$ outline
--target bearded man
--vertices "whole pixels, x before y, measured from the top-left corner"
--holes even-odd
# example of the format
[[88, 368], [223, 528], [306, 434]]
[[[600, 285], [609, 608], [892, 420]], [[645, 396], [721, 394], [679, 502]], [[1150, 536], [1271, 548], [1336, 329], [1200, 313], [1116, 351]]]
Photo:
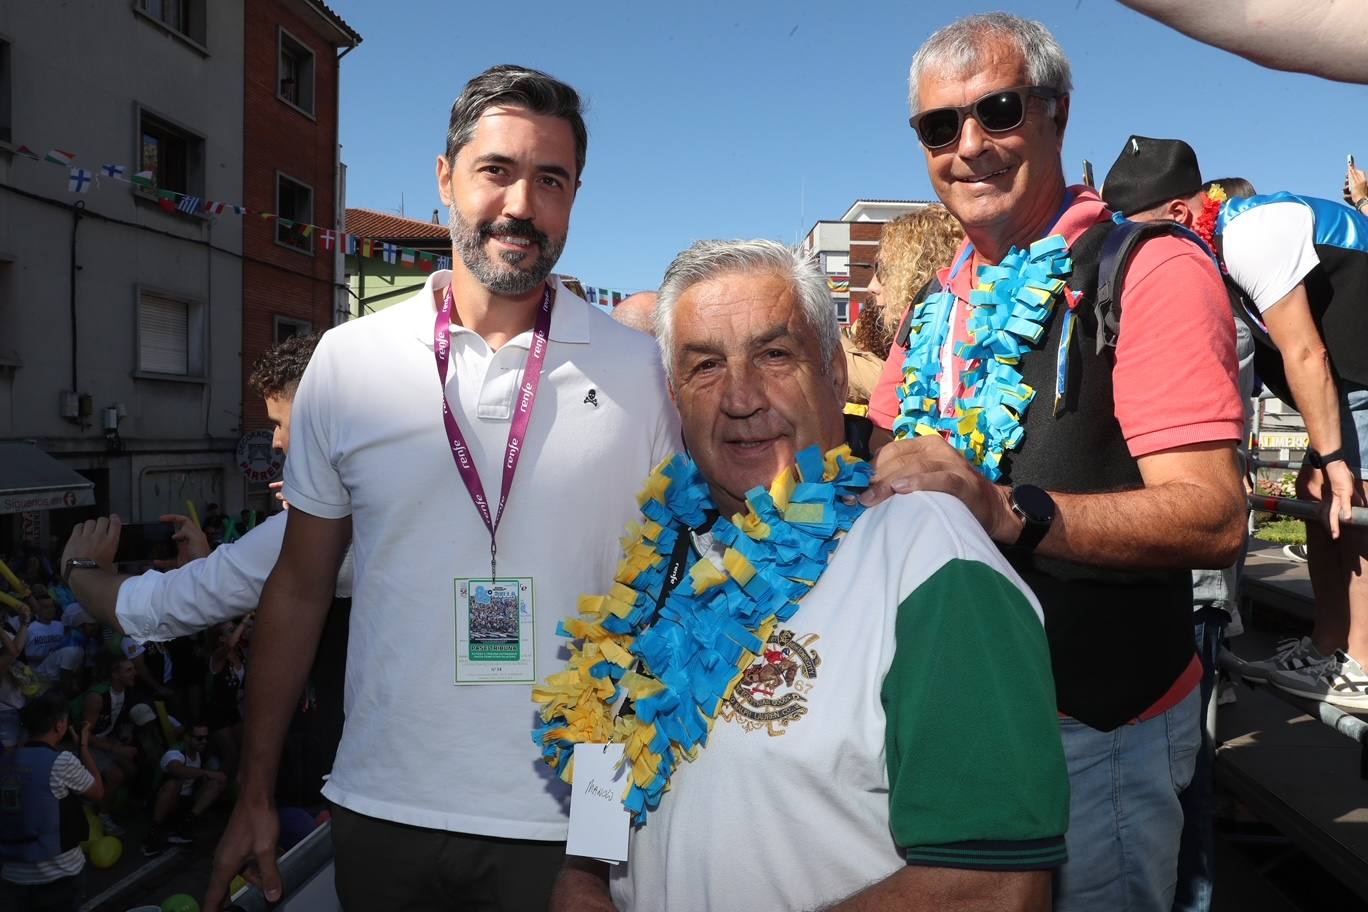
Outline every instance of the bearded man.
[[331, 585], [349, 540], [354, 540], [355, 572], [345, 700], [346, 726], [329, 783], [337, 890], [345, 909], [544, 909], [566, 837], [563, 790], [534, 766], [528, 747], [530, 685], [558, 656], [557, 623], [574, 612], [575, 598], [613, 572], [621, 526], [636, 511], [635, 486], [676, 444], [676, 422], [651, 340], [598, 313], [550, 274], [566, 240], [570, 213], [584, 167], [587, 135], [574, 89], [532, 69], [499, 65], [472, 79], [452, 108], [446, 151], [435, 163], [439, 193], [450, 208], [454, 269], [433, 273], [422, 290], [404, 303], [325, 333], [295, 395], [284, 494], [291, 506], [280, 559], [263, 590], [247, 686], [241, 796], [219, 848], [206, 908], [219, 909], [228, 881], [244, 863], [256, 862], [268, 898], [279, 898], [273, 794], [282, 741], [332, 596]]

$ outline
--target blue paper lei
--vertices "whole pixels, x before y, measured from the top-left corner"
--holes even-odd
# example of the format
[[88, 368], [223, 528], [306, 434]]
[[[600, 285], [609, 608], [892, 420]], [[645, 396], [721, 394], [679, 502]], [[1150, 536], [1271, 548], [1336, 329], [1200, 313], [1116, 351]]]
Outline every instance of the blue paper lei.
[[[938, 405], [941, 392], [940, 357], [948, 332], [955, 296], [947, 290], [929, 296], [914, 309], [902, 385], [897, 387], [901, 410], [892, 427], [894, 438], [940, 433], [992, 482], [1001, 476], [1000, 461], [1005, 452], [1019, 447], [1025, 432], [1020, 424], [1037, 391], [1024, 383], [1018, 367], [1021, 357], [1041, 339], [1056, 302], [1065, 291], [1073, 266], [1063, 236], [1054, 235], [1031, 244], [1028, 253], [1013, 248], [998, 266], [981, 266], [969, 303], [972, 309], [967, 325], [970, 340], [960, 345], [955, 354], [975, 365], [962, 374], [962, 386], [972, 393], [957, 400], [952, 416], [942, 416]], [[1067, 367], [1067, 353], [1073, 327], [1073, 310], [1067, 311], [1057, 370], [1056, 406], [1062, 403]]]
[[[532, 691], [544, 722], [532, 734], [546, 762], [570, 782], [574, 744], [623, 742], [632, 780], [623, 801], [639, 826], [657, 806], [680, 759], [692, 759], [703, 746], [718, 712], [775, 627], [795, 615], [801, 599], [818, 580], [841, 538], [864, 510], [854, 497], [868, 487], [872, 469], [843, 446], [823, 456], [815, 446], [797, 454], [797, 473], [786, 469], [767, 491], [758, 487], [747, 493], [747, 514], [717, 518], [711, 530], [715, 542], [725, 545], [724, 570], [687, 552], [687, 575], [656, 610], [677, 538], [705, 525], [712, 509], [710, 492], [692, 459], [678, 453], [657, 467], [639, 499], [646, 524], [629, 530], [614, 588], [606, 595], [582, 597], [578, 617], [561, 622], [559, 634], [574, 639], [568, 666]], [[612, 708], [624, 694], [633, 701], [634, 715], [613, 717]]]

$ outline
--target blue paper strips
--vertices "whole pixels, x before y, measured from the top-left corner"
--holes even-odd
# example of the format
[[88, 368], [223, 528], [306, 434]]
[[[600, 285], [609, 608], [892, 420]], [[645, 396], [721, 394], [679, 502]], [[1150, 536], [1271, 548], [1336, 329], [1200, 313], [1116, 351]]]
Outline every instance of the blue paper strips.
[[[1034, 396], [1034, 389], [1023, 383], [1018, 361], [1039, 343], [1073, 268], [1063, 236], [1055, 235], [1033, 243], [1026, 252], [1013, 248], [999, 265], [979, 268], [978, 285], [970, 294], [967, 327], [970, 339], [957, 347], [956, 355], [972, 365], [961, 376], [962, 395], [957, 396], [952, 414], [941, 415], [939, 405], [941, 392], [940, 355], [950, 328], [949, 316], [956, 300], [948, 291], [929, 296], [915, 309], [904, 368], [905, 383], [899, 387], [900, 413], [892, 428], [895, 438], [937, 432], [993, 482], [1001, 477], [1000, 461], [1004, 453], [1019, 447], [1025, 434], [1020, 424]], [[1061, 346], [1063, 361], [1058, 367], [1056, 414], [1067, 374], [1067, 343]], [[1071, 312], [1064, 327], [1066, 341], [1073, 328]]]

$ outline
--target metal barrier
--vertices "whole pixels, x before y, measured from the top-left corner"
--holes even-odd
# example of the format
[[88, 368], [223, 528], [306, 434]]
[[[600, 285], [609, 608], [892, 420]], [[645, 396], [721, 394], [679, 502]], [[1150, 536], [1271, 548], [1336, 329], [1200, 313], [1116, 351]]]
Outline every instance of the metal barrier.
[[[1250, 510], [1273, 513], [1289, 517], [1310, 521], [1319, 521], [1321, 513], [1321, 503], [1290, 498], [1255, 495], [1250, 495], [1247, 499]], [[1351, 516], [1349, 520], [1342, 520], [1339, 525], [1368, 528], [1368, 507], [1351, 507]]]
[[[256, 887], [249, 885], [233, 898], [228, 908], [229, 912], [267, 912], [272, 909], [288, 912], [334, 912], [340, 908], [331, 885], [330, 867], [333, 860], [333, 850], [330, 831], [332, 823], [328, 822], [317, 828], [279, 859], [278, 868], [282, 883], [282, 900], [272, 905]], [[325, 872], [329, 875], [327, 882], [306, 891], [315, 879]]]

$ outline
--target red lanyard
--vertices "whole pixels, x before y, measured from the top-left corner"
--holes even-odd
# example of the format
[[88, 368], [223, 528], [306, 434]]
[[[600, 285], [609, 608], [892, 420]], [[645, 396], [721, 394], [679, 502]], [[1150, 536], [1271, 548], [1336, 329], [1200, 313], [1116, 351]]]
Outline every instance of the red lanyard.
[[545, 290], [533, 330], [533, 337], [511, 423], [505, 452], [502, 462], [502, 482], [497, 512], [491, 512], [479, 474], [471, 458], [470, 451], [446, 396], [446, 381], [450, 356], [450, 326], [454, 303], [450, 285], [446, 291], [434, 324], [434, 354], [442, 392], [443, 418], [455, 464], [469, 494], [490, 534], [491, 580], [496, 576], [496, 534], [508, 497], [524, 443], [546, 358], [553, 298], [549, 284]]

